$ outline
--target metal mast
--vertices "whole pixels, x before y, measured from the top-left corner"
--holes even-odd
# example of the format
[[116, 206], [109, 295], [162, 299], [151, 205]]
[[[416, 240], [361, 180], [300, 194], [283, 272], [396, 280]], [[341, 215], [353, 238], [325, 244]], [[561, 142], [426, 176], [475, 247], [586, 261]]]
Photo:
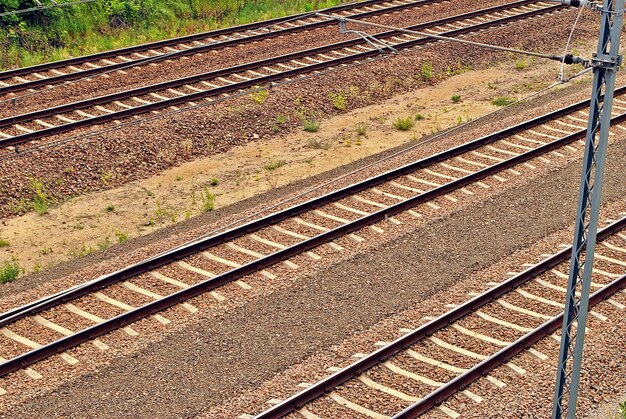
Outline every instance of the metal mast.
[[563, 323], [552, 415], [553, 419], [574, 418], [578, 394], [592, 271], [602, 190], [616, 74], [621, 62], [619, 47], [625, 0], [603, 0], [603, 5], [582, 1], [567, 1], [573, 6], [590, 6], [601, 13], [601, 22], [597, 52], [590, 61], [594, 71], [594, 79], [592, 92], [578, 205]]

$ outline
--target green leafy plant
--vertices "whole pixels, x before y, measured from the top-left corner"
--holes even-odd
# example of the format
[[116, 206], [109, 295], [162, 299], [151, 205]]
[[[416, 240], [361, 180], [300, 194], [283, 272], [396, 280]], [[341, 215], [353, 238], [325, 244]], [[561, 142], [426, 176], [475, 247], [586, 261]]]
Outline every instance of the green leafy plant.
[[219, 180], [215, 177], [212, 177], [210, 180], [210, 185], [212, 186], [216, 186], [219, 184]]
[[115, 212], [115, 208], [113, 204], [109, 204], [105, 207], [104, 211], [107, 213], [111, 213]]
[[33, 198], [33, 202], [32, 206], [36, 213], [40, 215], [46, 214], [49, 210], [50, 202], [47, 196], [45, 188], [42, 182], [31, 177], [31, 188], [34, 194]]
[[412, 118], [406, 118], [398, 118], [393, 122], [393, 126], [397, 129], [403, 131], [407, 131], [414, 127], [414, 122]]
[[10, 245], [9, 241], [4, 239], [0, 239], [0, 248], [9, 247]]
[[214, 211], [215, 207], [215, 194], [211, 193], [206, 187], [200, 192], [200, 199], [201, 201], [200, 205], [200, 209], [202, 213], [206, 213]]
[[320, 122], [316, 121], [315, 117], [313, 117], [309, 119], [305, 119], [303, 122], [305, 132], [312, 132], [310, 133], [316, 132], [318, 131], [320, 127]]
[[515, 68], [519, 71], [520, 71], [526, 68], [527, 64], [527, 62], [526, 61], [522, 59], [515, 62]]
[[127, 241], [128, 239], [128, 234], [119, 230], [115, 230], [115, 235], [119, 243], [123, 243]]
[[368, 127], [368, 125], [364, 123], [358, 123], [356, 127], [356, 131], [359, 136], [363, 136], [366, 135]]
[[271, 160], [264, 166], [264, 170], [269, 171], [274, 171], [281, 167], [285, 165], [287, 163], [283, 160]]
[[423, 118], [425, 117], [421, 114], [419, 113], [415, 115], [415, 120], [418, 121], [425, 119]]
[[5, 283], [10, 282], [15, 280], [23, 270], [15, 258], [9, 261], [5, 261], [0, 269], [0, 283]]
[[461, 96], [457, 94], [456, 94], [452, 96], [451, 99], [453, 103], [459, 103], [461, 100]]
[[429, 82], [432, 80], [433, 76], [433, 66], [432, 62], [428, 61], [424, 61], [421, 65], [421, 69], [420, 73], [421, 77], [421, 80], [425, 82]]
[[342, 111], [346, 111], [347, 109], [347, 100], [346, 96], [342, 93], [338, 93], [334, 94], [331, 94], [330, 97], [331, 103], [335, 109], [341, 110]]
[[265, 89], [261, 89], [251, 93], [250, 95], [251, 97], [257, 104], [262, 105], [266, 100], [269, 95], [269, 90]]

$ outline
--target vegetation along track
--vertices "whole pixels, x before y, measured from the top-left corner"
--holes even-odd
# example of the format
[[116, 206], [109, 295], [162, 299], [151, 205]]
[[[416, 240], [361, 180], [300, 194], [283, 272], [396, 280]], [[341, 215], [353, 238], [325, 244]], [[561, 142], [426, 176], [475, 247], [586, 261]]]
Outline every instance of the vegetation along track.
[[[357, 361], [342, 370], [330, 368], [335, 373], [312, 385], [302, 384], [306, 389], [260, 414], [256, 418], [278, 418], [293, 413], [297, 416], [307, 418], [364, 416], [376, 418], [412, 418], [436, 408], [447, 417], [458, 418], [460, 413], [443, 403], [447, 398], [461, 393], [460, 398], [469, 403], [481, 403], [481, 395], [467, 390], [467, 386], [478, 379], [485, 378], [481, 391], [493, 391], [507, 384], [488, 373], [503, 364], [522, 377], [527, 371], [509, 360], [525, 350], [541, 361], [548, 361], [548, 356], [530, 346], [550, 335], [558, 341], [560, 337], [552, 334], [561, 326], [571, 246], [553, 255], [542, 255], [546, 259], [499, 283], [488, 283], [492, 288], [436, 318], [428, 317], [423, 319], [429, 322], [414, 330], [401, 330], [405, 335], [391, 343], [379, 342], [380, 349], [368, 355], [356, 354]], [[620, 312], [626, 308], [623, 304], [610, 297], [622, 290], [626, 285], [626, 214], [599, 232], [600, 245], [596, 254], [598, 270], [594, 268], [590, 308], [604, 300]], [[601, 322], [609, 320], [605, 315], [596, 311], [589, 312]]]
[[[18, 91], [56, 84], [118, 70], [215, 50], [292, 34], [336, 24], [335, 20], [313, 17], [309, 12], [295, 15], [258, 22], [135, 46], [28, 67], [0, 72], [0, 95]], [[330, 8], [324, 11], [356, 19], [362, 19], [399, 12], [407, 9], [449, 1], [450, 0], [369, 0]]]
[[[278, 262], [283, 264], [280, 269], [298, 269], [297, 265], [343, 249], [335, 240], [341, 238], [340, 244], [363, 241], [357, 233], [361, 228], [370, 228], [375, 232], [414, 220], [483, 189], [497, 188], [512, 177], [521, 176], [568, 154], [581, 152], [585, 130], [587, 101], [583, 101], [387, 172], [213, 236], [195, 241], [120, 270], [0, 315], [0, 356], [5, 360], [0, 366], [0, 377], [27, 367], [36, 362], [88, 341], [102, 349], [107, 347], [94, 338], [123, 327], [129, 333], [128, 324], [151, 315], [162, 324], [169, 321], [157, 312], [183, 303], [183, 308], [193, 312], [195, 308], [185, 301], [210, 291], [215, 299], [223, 298], [215, 289], [229, 283], [239, 292], [245, 293], [251, 286], [241, 280], [246, 276], [255, 281], [274, 280]], [[618, 89], [613, 124], [626, 131], [620, 124], [626, 120], [626, 108], [619, 95], [625, 93], [626, 87]], [[75, 364], [76, 360], [63, 353], [66, 362]], [[82, 324], [82, 330], [71, 330]]]
[[[20, 115], [0, 119], [0, 148], [5, 148], [4, 153], [13, 151], [13, 147], [35, 140], [76, 129], [104, 123], [163, 109], [188, 103], [195, 105], [194, 101], [204, 100], [212, 102], [224, 96], [258, 86], [271, 86], [272, 82], [300, 77], [313, 72], [373, 58], [381, 54], [380, 50], [362, 39], [358, 38], [223, 69], [64, 105]], [[488, 8], [409, 27], [409, 29], [453, 37], [556, 11], [563, 6], [528, 0], [520, 0], [512, 3]], [[409, 48], [430, 43], [432, 39], [392, 31], [388, 31], [377, 35], [377, 39], [382, 40], [397, 50]]]

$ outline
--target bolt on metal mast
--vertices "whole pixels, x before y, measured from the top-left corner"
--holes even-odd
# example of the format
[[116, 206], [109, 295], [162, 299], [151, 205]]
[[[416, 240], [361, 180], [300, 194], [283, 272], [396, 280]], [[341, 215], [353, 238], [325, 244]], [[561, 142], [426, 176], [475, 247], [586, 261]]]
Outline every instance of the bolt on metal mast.
[[619, 46], [622, 27], [625, 0], [603, 0], [603, 5], [582, 0], [571, 5], [587, 6], [601, 13], [601, 23], [597, 50], [590, 63], [594, 71], [594, 80], [591, 98], [582, 175], [580, 187], [575, 230], [566, 298], [552, 414], [553, 419], [575, 418], [577, 399], [578, 395], [592, 271], [596, 243], [597, 229], [606, 158], [616, 73], [621, 64], [622, 57], [619, 53]]

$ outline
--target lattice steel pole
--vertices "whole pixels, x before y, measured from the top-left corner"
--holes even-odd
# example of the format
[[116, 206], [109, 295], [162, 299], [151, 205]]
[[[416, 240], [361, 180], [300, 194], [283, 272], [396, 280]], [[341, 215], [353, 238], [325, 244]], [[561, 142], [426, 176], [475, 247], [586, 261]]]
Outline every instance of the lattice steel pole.
[[593, 57], [591, 64], [594, 69], [594, 79], [591, 100], [582, 176], [580, 187], [575, 230], [562, 331], [553, 407], [553, 419], [559, 419], [564, 416], [573, 419], [575, 415], [579, 385], [593, 263], [595, 250], [597, 228], [603, 182], [616, 73], [621, 63], [619, 52], [619, 44], [623, 21], [623, 12], [625, 0], [604, 0], [602, 6], [596, 5], [592, 7], [601, 13], [601, 23], [597, 53]]

